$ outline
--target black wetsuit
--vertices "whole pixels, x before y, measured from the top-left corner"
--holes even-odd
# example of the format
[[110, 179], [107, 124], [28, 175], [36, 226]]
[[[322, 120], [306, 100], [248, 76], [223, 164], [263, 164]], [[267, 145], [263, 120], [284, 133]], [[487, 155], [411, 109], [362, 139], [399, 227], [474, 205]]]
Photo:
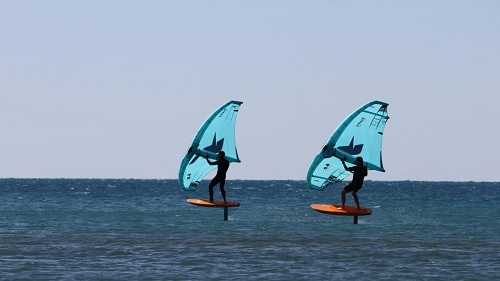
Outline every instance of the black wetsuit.
[[224, 188], [225, 184], [226, 174], [229, 167], [230, 163], [226, 158], [220, 160], [212, 162], [207, 159], [207, 162], [211, 165], [217, 165], [218, 167], [216, 176], [213, 178], [209, 185], [209, 191], [210, 201], [213, 201], [213, 189], [218, 183], [220, 187], [221, 194], [225, 202], [226, 202], [226, 196]]
[[353, 178], [351, 182], [343, 189], [348, 193], [353, 191], [355, 192], [359, 191], [362, 188], [364, 180], [364, 177], [367, 176], [367, 167], [363, 166], [359, 166], [355, 165], [357, 166], [350, 167], [346, 170], [353, 172]]

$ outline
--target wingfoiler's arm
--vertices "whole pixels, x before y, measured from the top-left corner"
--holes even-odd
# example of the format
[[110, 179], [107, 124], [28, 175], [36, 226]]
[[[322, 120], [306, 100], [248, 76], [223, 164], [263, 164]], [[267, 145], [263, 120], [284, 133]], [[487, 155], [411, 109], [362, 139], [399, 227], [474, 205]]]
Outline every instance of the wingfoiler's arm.
[[205, 158], [209, 165], [217, 165], [217, 161], [211, 162], [213, 161], [211, 161], [207, 158]]
[[348, 171], [349, 171], [349, 169], [346, 165], [344, 160], [341, 160], [342, 163], [345, 170]]

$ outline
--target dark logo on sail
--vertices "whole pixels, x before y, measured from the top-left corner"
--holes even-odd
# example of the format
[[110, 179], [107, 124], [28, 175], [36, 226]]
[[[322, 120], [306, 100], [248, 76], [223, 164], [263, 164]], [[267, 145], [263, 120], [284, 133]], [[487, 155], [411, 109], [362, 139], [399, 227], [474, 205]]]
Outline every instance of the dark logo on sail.
[[361, 153], [364, 145], [362, 144], [360, 144], [354, 145], [354, 135], [353, 138], [351, 140], [349, 145], [347, 146], [341, 146], [337, 148], [351, 155], [357, 155]]
[[213, 139], [212, 144], [204, 148], [204, 150], [211, 151], [209, 152], [217, 153], [221, 151], [224, 143], [224, 138], [223, 138], [218, 141], [216, 139], [216, 133], [214, 133], [214, 135]]
[[[214, 133], [214, 135], [212, 143], [208, 146], [204, 148], [203, 149], [210, 152], [217, 153], [221, 151], [223, 147], [224, 142], [224, 138], [223, 138], [218, 141], [217, 142], [216, 133]], [[196, 155], [190, 163], [191, 164], [195, 162], [196, 162], [199, 157], [199, 155]]]

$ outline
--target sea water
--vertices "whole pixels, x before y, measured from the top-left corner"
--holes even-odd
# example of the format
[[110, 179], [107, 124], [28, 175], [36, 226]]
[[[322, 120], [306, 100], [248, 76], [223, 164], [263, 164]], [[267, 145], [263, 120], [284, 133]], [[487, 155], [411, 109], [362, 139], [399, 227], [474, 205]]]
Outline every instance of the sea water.
[[[353, 218], [322, 214], [311, 209], [313, 203], [338, 204], [344, 183], [333, 185], [325, 191], [310, 190], [304, 181], [228, 181], [226, 187], [228, 199], [240, 202], [240, 208], [230, 208], [228, 221], [224, 221], [223, 209], [198, 207], [187, 203], [186, 198], [208, 198], [207, 182], [203, 181], [196, 192], [183, 192], [176, 180], [92, 179], [0, 179], [0, 280], [164, 280], [314, 280], [500, 280], [500, 183], [476, 182], [389, 182], [367, 181], [358, 194], [361, 204], [373, 210], [372, 216], [359, 217], [358, 224], [353, 224]], [[347, 204], [353, 205], [352, 197], [347, 195]], [[217, 191], [215, 199], [221, 199]]]

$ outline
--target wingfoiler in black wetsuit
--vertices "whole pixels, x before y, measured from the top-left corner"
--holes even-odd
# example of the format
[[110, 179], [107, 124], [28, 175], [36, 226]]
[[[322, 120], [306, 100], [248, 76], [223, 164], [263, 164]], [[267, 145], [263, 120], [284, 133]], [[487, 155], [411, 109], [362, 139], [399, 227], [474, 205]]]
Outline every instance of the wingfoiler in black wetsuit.
[[227, 159], [223, 158], [213, 162], [207, 159], [207, 162], [211, 165], [216, 165], [218, 166], [217, 173], [210, 183], [209, 186], [209, 191], [210, 201], [213, 201], [213, 189], [215, 185], [219, 184], [221, 194], [224, 200], [225, 203], [226, 201], [226, 195], [224, 187], [225, 186], [226, 174], [229, 167], [230, 163]]
[[353, 178], [352, 180], [344, 189], [346, 193], [359, 191], [362, 187], [363, 185], [364, 179], [367, 175], [367, 167], [361, 165], [361, 166], [356, 165], [356, 166], [351, 167], [347, 168], [347, 170], [353, 173]]
[[341, 194], [342, 210], [345, 210], [345, 199], [346, 201], [345, 194], [353, 192], [352, 193], [353, 198], [356, 204], [358, 210], [360, 210], [360, 206], [358, 197], [357, 192], [362, 188], [364, 180], [368, 173], [367, 167], [363, 165], [363, 161], [362, 157], [356, 157], [356, 166], [351, 167], [347, 167], [344, 161], [342, 161], [345, 170], [353, 173], [353, 180], [342, 190]]

